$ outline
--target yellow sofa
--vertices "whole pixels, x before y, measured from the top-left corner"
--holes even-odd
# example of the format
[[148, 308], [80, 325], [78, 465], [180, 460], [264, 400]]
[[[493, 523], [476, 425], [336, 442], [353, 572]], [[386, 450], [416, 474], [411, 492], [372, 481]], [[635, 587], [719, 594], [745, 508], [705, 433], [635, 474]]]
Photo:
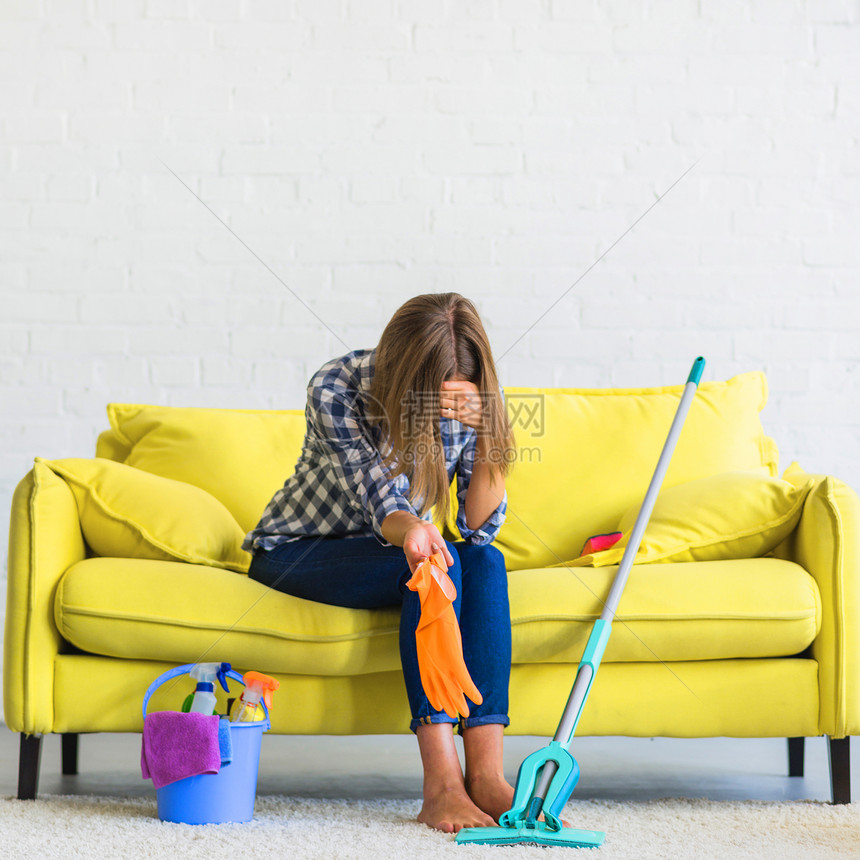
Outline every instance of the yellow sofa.
[[[43, 733], [63, 733], [64, 772], [75, 772], [78, 732], [140, 732], [142, 695], [152, 680], [174, 664], [227, 660], [240, 671], [256, 668], [281, 680], [272, 715], [274, 732], [294, 734], [404, 733], [410, 721], [397, 653], [398, 609], [353, 610], [325, 606], [269, 591], [243, 574], [249, 560], [238, 547], [271, 496], [292, 470], [304, 436], [302, 411], [216, 410], [113, 404], [94, 458], [37, 462], [15, 491], [11, 521], [4, 663], [5, 718], [11, 730], [21, 733], [19, 797], [37, 794], [40, 740]], [[578, 732], [582, 735], [788, 737], [791, 774], [801, 773], [803, 737], [829, 735], [834, 801], [848, 801], [849, 737], [860, 729], [860, 693], [853, 681], [860, 667], [860, 578], [858, 574], [858, 497], [833, 477], [805, 475], [795, 464], [780, 477], [777, 450], [759, 422], [768, 391], [763, 373], [754, 372], [700, 386], [622, 601], [617, 621]], [[632, 390], [504, 389], [519, 451], [508, 485], [509, 510], [496, 544], [505, 555], [509, 571], [513, 642], [510, 734], [553, 735], [586, 640], [616, 569], [613, 551], [577, 558], [587, 538], [629, 524], [647, 485], [682, 390], [678, 387]], [[151, 710], [177, 708], [191, 682], [164, 686], [152, 699]]]

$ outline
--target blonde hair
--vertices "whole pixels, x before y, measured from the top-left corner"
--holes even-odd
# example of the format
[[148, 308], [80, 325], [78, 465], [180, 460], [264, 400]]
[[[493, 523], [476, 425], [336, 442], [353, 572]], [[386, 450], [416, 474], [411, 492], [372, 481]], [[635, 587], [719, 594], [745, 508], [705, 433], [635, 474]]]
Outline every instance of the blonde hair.
[[434, 507], [437, 520], [447, 520], [450, 506], [449, 483], [443, 452], [440, 428], [440, 395], [443, 381], [466, 380], [475, 385], [481, 397], [482, 422], [478, 434], [486, 438], [490, 472], [503, 476], [507, 474], [514, 458], [513, 433], [506, 414], [489, 342], [478, 312], [472, 302], [457, 293], [420, 294], [409, 300], [396, 311], [384, 330], [376, 350], [374, 374], [370, 390], [373, 406], [369, 420], [381, 428], [386, 444], [382, 454], [393, 475], [405, 474], [410, 481], [410, 496], [421, 516]]

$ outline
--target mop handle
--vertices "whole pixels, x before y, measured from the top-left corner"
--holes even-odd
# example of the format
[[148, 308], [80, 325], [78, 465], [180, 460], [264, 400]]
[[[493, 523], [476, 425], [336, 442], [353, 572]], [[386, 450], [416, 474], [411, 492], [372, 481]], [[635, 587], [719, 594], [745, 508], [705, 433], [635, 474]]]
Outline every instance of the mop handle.
[[567, 746], [572, 738], [611, 631], [611, 625], [653, 508], [703, 371], [705, 359], [699, 356], [694, 362], [668, 435], [646, 494], [602, 613], [595, 626], [586, 648], [572, 691], [555, 736], [554, 740]]
[[624, 553], [622, 560], [601, 614], [600, 619], [611, 622], [614, 617], [641, 542], [688, 412], [703, 372], [705, 360], [699, 356], [694, 362], [668, 435]]
[[[636, 555], [679, 436], [703, 372], [706, 360], [699, 356], [694, 362], [668, 435], [617, 573], [600, 617], [595, 623], [579, 665], [575, 681], [553, 741], [567, 749], [572, 739], [611, 632], [611, 625]], [[557, 768], [554, 762], [549, 761], [544, 767], [533, 797], [534, 808], [538, 810], [545, 797]]]

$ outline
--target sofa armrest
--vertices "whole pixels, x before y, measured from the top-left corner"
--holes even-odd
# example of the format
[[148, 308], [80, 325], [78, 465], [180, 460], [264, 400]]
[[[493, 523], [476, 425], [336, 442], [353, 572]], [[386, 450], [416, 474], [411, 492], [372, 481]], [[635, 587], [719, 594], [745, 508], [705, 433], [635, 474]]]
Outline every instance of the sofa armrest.
[[860, 734], [860, 687], [854, 681], [860, 671], [860, 500], [855, 492], [843, 482], [828, 476], [815, 476], [815, 482], [805, 502], [800, 521], [792, 534], [776, 551], [779, 556], [797, 562], [815, 578], [820, 592], [822, 608], [821, 628], [812, 646], [812, 654], [818, 663], [820, 698], [820, 732], [836, 738]]
[[13, 496], [10, 527], [4, 650], [3, 681], [5, 720], [10, 729], [28, 734], [53, 731], [54, 699], [54, 660], [65, 644], [54, 622], [54, 597], [59, 580], [70, 566], [86, 557], [86, 549], [82, 535], [76, 502], [68, 485], [45, 466], [38, 463], [19, 484]]

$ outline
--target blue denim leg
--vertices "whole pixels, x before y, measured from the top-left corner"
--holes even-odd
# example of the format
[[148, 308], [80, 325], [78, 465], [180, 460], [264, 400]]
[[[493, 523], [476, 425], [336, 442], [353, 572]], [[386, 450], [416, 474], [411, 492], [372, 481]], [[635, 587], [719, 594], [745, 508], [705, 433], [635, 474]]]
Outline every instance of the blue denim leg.
[[[353, 538], [306, 538], [281, 544], [270, 551], [254, 555], [249, 572], [250, 578], [290, 595], [327, 604], [357, 608], [376, 608], [401, 604], [400, 637], [400, 655], [412, 718], [410, 728], [414, 731], [420, 724], [458, 721], [430, 706], [421, 684], [414, 633], [420, 617], [420, 602], [417, 594], [406, 587], [410, 575], [402, 548], [381, 545], [374, 536]], [[448, 572], [458, 592], [453, 611], [460, 617], [464, 594], [462, 557], [468, 558], [467, 571], [476, 570], [472, 576], [478, 585], [474, 588], [466, 616], [473, 631], [461, 627], [466, 665], [484, 697], [484, 705], [471, 708], [466, 726], [494, 722], [507, 725], [507, 683], [510, 671], [510, 619], [507, 600], [507, 582], [501, 553], [491, 547], [471, 547], [461, 543], [448, 543], [455, 562]], [[487, 618], [482, 606], [495, 614]]]
[[267, 552], [254, 554], [249, 571], [250, 578], [290, 595], [326, 604], [354, 608], [378, 608], [401, 604], [410, 574], [402, 548], [381, 545], [374, 536], [353, 538], [310, 537], [284, 543]]
[[503, 554], [492, 545], [470, 545], [459, 543], [450, 545], [457, 550], [462, 568], [462, 590], [457, 590], [462, 600], [459, 617], [465, 662], [473, 680], [483, 696], [482, 705], [470, 705], [470, 715], [460, 720], [460, 729], [489, 724], [509, 725], [508, 712], [508, 696], [511, 662], [511, 629], [507, 577]]

